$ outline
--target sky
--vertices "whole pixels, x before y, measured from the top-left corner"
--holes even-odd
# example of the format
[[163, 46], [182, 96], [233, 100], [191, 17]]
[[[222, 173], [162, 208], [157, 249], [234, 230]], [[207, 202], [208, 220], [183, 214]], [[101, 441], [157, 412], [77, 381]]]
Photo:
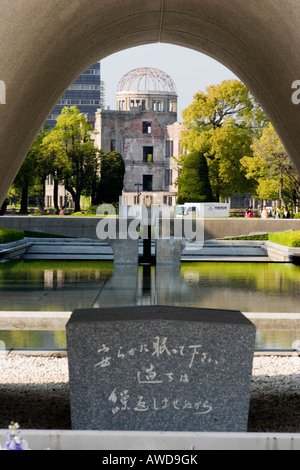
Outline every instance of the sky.
[[116, 96], [119, 80], [128, 72], [136, 68], [143, 67], [153, 67], [163, 71], [169, 75], [174, 81], [177, 87], [178, 99], [178, 121], [182, 122], [181, 112], [193, 102], [193, 96], [199, 91], [205, 91], [206, 87], [213, 84], [217, 85], [223, 81], [237, 78], [231, 71], [215, 60], [205, 55], [193, 50], [168, 44], [159, 44], [141, 46], [129, 49], [119, 52], [101, 60], [101, 78], [105, 85], [105, 105], [110, 107], [111, 110], [116, 110]]

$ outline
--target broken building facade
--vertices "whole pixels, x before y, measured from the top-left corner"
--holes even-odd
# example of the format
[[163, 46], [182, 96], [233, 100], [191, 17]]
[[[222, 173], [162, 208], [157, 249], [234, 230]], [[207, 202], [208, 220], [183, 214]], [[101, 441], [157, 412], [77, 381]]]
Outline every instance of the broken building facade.
[[177, 94], [174, 82], [168, 75], [161, 71], [151, 68], [139, 68], [130, 72], [123, 77], [119, 83], [116, 101], [117, 110], [109, 110], [99, 109], [96, 114], [95, 127], [95, 145], [106, 153], [115, 151], [121, 154], [125, 163], [125, 174], [123, 195], [128, 205], [137, 204], [162, 204], [175, 205], [177, 197], [178, 164], [176, 158], [181, 155], [180, 141], [182, 126], [177, 120]]

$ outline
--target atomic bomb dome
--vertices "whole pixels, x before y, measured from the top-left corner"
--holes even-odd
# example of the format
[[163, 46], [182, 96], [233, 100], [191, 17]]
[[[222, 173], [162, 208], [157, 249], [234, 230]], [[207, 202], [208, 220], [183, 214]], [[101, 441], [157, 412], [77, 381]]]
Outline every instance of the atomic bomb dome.
[[119, 82], [117, 94], [117, 110], [130, 111], [133, 107], [143, 111], [150, 110], [157, 112], [177, 113], [177, 95], [176, 86], [172, 78], [164, 72], [155, 68], [149, 67], [142, 67], [133, 70], [124, 75]]
[[142, 204], [147, 206], [152, 204], [161, 205], [175, 205], [177, 197], [177, 188], [176, 184], [179, 172], [177, 159], [182, 153], [180, 142], [183, 128], [177, 120], [177, 95], [176, 86], [172, 78], [163, 71], [148, 67], [143, 67], [132, 70], [124, 75], [119, 82], [117, 93], [117, 110], [99, 109], [96, 115], [95, 133], [95, 140], [97, 147], [102, 149], [104, 153], [115, 151], [122, 155], [125, 165], [124, 187], [122, 195], [127, 205]]
[[133, 70], [124, 75], [122, 79], [120, 80], [118, 88], [118, 92], [131, 91], [141, 91], [155, 93], [160, 93], [164, 94], [166, 93], [177, 94], [176, 90], [176, 86], [172, 78], [164, 72], [159, 70], [155, 68], [145, 67], [141, 67]]

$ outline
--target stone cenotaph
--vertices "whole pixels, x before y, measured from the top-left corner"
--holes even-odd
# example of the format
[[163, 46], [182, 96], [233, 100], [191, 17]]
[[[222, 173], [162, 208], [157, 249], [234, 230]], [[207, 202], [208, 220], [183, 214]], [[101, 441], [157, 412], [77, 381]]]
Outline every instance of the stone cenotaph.
[[154, 431], [195, 432], [246, 432], [247, 428], [253, 360], [256, 331], [255, 326], [239, 312], [167, 306], [144, 306], [140, 307], [130, 307], [75, 310], [67, 325], [67, 339], [70, 385], [72, 428], [76, 430]]

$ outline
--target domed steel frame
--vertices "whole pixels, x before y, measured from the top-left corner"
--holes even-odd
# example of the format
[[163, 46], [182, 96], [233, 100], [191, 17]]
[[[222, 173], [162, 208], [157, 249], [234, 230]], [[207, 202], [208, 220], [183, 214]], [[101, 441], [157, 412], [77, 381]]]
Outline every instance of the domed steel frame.
[[155, 68], [149, 67], [143, 67], [132, 70], [123, 76], [119, 83], [118, 88], [118, 93], [126, 92], [130, 91], [145, 92], [167, 94], [177, 95], [176, 85], [171, 77], [164, 72]]

